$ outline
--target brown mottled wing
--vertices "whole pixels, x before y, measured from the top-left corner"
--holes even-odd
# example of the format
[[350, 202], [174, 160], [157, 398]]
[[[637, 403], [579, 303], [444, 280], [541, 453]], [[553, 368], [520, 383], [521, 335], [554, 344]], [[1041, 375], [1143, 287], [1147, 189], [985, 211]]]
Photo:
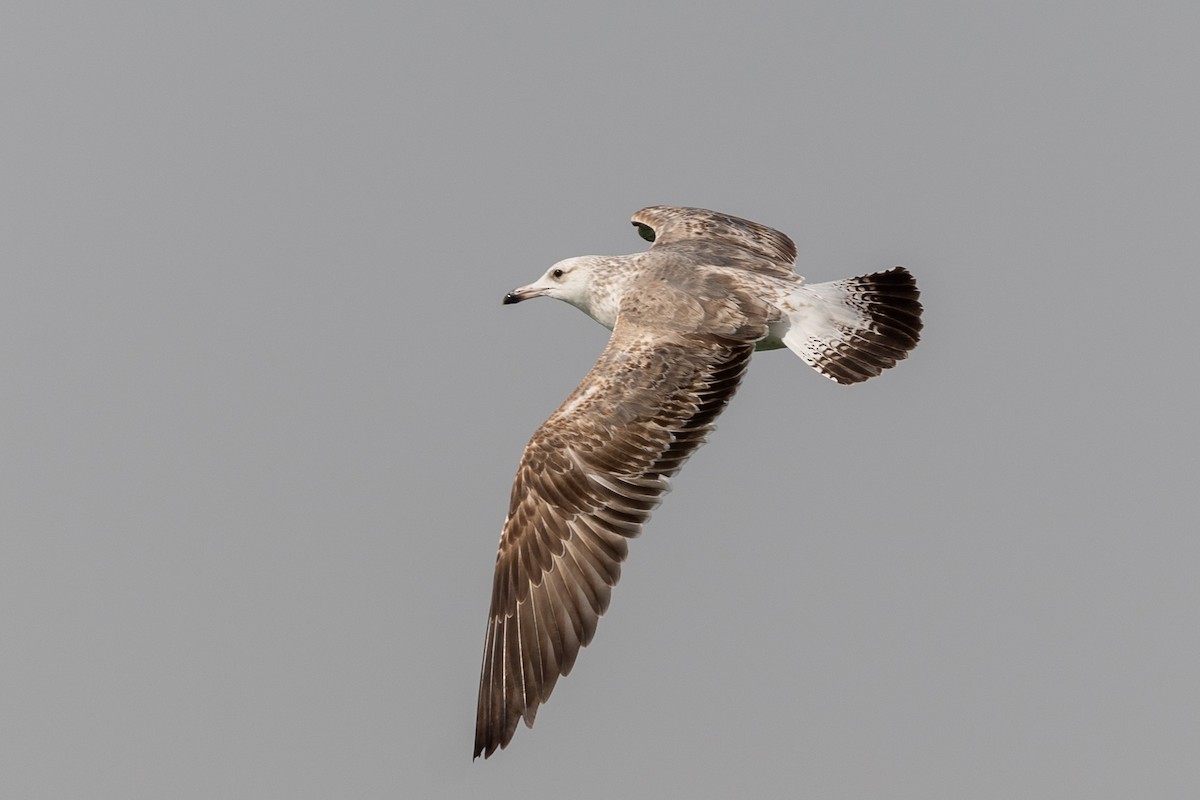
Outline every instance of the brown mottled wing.
[[532, 437], [519, 465], [498, 552], [481, 675], [474, 754], [488, 756], [509, 743], [521, 718], [531, 728], [539, 705], [547, 700], [558, 678], [570, 672], [580, 648], [590, 643], [627, 553], [627, 539], [636, 535], [668, 489], [668, 480], [712, 430], [714, 420], [732, 397], [748, 364], [754, 344], [766, 332], [761, 310], [740, 299], [715, 310], [704, 310], [689, 297], [658, 281], [624, 302], [607, 348], [578, 388]]
[[654, 248], [682, 249], [702, 258], [708, 263], [714, 263], [713, 257], [724, 256], [738, 262], [732, 265], [779, 275], [791, 275], [797, 252], [794, 242], [784, 233], [748, 220], [704, 209], [672, 206], [651, 206], [633, 214], [632, 221], [642, 237], [655, 243]]

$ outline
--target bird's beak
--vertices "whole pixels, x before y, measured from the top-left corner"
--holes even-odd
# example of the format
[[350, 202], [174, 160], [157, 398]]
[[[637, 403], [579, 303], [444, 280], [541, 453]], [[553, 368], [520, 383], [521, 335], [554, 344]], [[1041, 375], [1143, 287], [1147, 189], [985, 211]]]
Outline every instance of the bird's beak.
[[544, 295], [546, 290], [529, 286], [525, 286], [511, 291], [503, 297], [503, 304], [512, 304], [536, 297]]

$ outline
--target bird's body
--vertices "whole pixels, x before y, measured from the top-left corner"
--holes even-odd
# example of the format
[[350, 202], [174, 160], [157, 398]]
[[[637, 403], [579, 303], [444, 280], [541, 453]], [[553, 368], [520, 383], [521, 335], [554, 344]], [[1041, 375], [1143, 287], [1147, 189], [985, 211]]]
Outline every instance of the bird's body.
[[796, 246], [784, 234], [749, 221], [701, 209], [659, 206], [640, 210], [632, 219], [642, 236], [656, 243], [649, 251], [625, 256], [584, 256], [556, 263], [539, 281], [508, 293], [506, 304], [542, 295], [565, 300], [613, 331], [607, 347], [581, 384], [532, 437], [521, 460], [499, 546], [480, 686], [475, 757], [507, 745], [522, 717], [528, 726], [560, 676], [569, 673], [580, 648], [591, 640], [627, 552], [627, 539], [637, 535], [684, 461], [702, 442], [735, 391], [755, 349], [789, 347], [820, 372], [843, 384], [866, 380], [905, 357], [919, 337], [921, 308], [915, 283], [905, 269], [810, 286], [792, 270]]

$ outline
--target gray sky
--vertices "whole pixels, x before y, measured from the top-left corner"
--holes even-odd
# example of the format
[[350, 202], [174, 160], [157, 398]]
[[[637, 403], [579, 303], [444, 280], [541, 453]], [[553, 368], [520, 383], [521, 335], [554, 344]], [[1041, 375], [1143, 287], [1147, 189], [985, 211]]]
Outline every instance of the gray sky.
[[[10, 4], [0, 13], [2, 342], [0, 657], [0, 796], [17, 798], [806, 796], [947, 798], [1194, 797], [1200, 792], [1200, 547], [1195, 524], [1200, 135], [1195, 3], [828, 3], [781, 11], [774, 2], [506, 6], [373, 4]], [[529, 729], [494, 759], [471, 763], [474, 706], [496, 542], [523, 443], [590, 367], [607, 333], [574, 309], [548, 300], [502, 308], [501, 296], [565, 256], [642, 250], [627, 216], [656, 202], [712, 207], [783, 229], [800, 245], [799, 272], [817, 282], [904, 264], [918, 276], [927, 310], [925, 339], [909, 361], [866, 385], [839, 388], [786, 351], [758, 354], [740, 394], [639, 540], [596, 638]]]

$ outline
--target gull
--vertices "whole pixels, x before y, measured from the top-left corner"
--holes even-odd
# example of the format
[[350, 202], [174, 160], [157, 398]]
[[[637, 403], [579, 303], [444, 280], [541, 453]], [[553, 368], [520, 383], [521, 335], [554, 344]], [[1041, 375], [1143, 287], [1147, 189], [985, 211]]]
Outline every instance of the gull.
[[474, 755], [488, 757], [509, 744], [521, 719], [529, 728], [559, 679], [570, 672], [580, 649], [591, 641], [618, 578], [629, 545], [669, 488], [669, 481], [714, 428], [714, 421], [735, 393], [754, 351], [788, 348], [816, 370], [839, 384], [860, 383], [903, 360], [919, 339], [922, 306], [913, 276], [903, 267], [853, 278], [808, 285], [792, 268], [798, 251], [788, 235], [748, 220], [699, 208], [652, 206], [633, 214], [632, 223], [652, 246], [645, 252], [620, 256], [582, 256], [557, 262], [537, 281], [507, 293], [505, 305], [545, 296], [568, 302], [613, 332], [606, 347], [580, 385], [534, 434], [520, 460], [498, 549], [480, 680]]

